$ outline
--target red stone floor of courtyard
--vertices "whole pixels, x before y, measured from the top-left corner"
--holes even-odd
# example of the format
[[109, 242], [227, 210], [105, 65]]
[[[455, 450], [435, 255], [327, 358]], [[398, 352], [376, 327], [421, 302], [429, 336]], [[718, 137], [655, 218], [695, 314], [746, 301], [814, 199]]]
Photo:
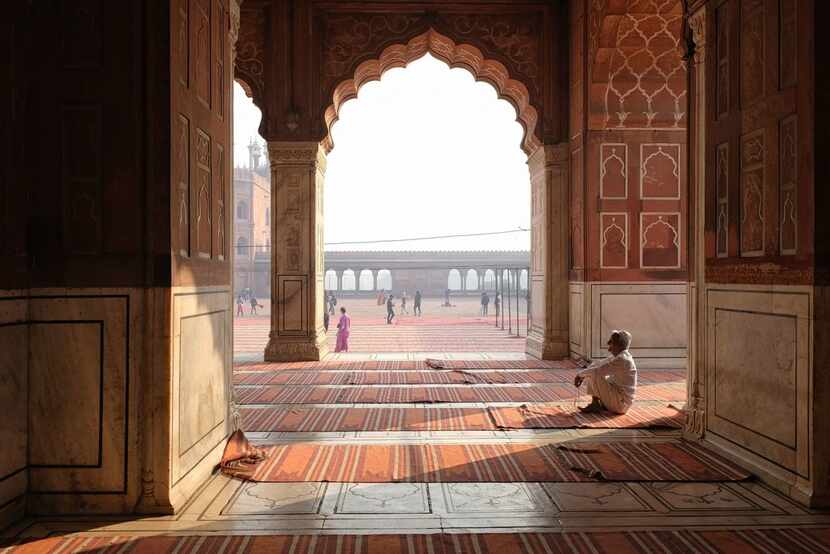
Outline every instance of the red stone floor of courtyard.
[[[497, 326], [492, 303], [487, 317], [481, 317], [479, 299], [474, 297], [452, 299], [453, 307], [441, 307], [442, 299], [424, 298], [421, 317], [412, 315], [411, 298], [408, 304], [408, 313], [401, 313], [400, 306], [396, 307], [396, 315], [392, 325], [386, 325], [386, 307], [377, 305], [376, 299], [362, 298], [344, 298], [339, 301], [336, 313], [331, 319], [328, 337], [330, 351], [334, 352], [339, 308], [345, 305], [351, 318], [350, 352], [368, 353], [413, 352], [449, 353], [456, 352], [524, 352], [527, 329], [527, 321], [524, 302], [521, 303], [518, 325], [520, 336], [516, 337], [516, 322], [515, 304], [511, 305], [511, 333], [505, 308], [504, 330]], [[267, 344], [270, 328], [270, 317], [267, 307], [255, 316], [250, 315], [246, 306], [246, 315], [234, 319], [234, 354], [262, 353]]]

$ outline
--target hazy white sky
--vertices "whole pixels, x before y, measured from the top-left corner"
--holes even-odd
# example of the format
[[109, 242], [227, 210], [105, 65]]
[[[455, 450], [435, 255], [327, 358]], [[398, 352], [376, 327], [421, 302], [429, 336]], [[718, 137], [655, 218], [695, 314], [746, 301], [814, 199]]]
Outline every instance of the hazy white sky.
[[[389, 70], [379, 82], [371, 82], [362, 87], [357, 98], [344, 104], [332, 132], [335, 146], [328, 158], [324, 198], [326, 242], [362, 241], [500, 231], [529, 227], [530, 213], [529, 178], [525, 155], [520, 148], [522, 129], [515, 119], [515, 111], [509, 103], [498, 99], [495, 90], [488, 84], [476, 82], [467, 70], [451, 68], [428, 55], [405, 68]], [[529, 249], [530, 232], [504, 235], [356, 245], [327, 245], [326, 250], [450, 250]], [[251, 136], [256, 136], [260, 114], [237, 84], [235, 88], [235, 153], [237, 166], [247, 164], [248, 156], [246, 146]]]

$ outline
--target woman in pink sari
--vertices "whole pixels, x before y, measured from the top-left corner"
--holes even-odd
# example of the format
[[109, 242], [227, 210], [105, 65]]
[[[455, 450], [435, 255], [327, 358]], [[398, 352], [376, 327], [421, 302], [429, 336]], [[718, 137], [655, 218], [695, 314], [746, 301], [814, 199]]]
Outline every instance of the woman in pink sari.
[[346, 313], [345, 307], [340, 307], [341, 316], [337, 325], [338, 330], [337, 332], [335, 352], [348, 352], [348, 342], [350, 331], [350, 318]]

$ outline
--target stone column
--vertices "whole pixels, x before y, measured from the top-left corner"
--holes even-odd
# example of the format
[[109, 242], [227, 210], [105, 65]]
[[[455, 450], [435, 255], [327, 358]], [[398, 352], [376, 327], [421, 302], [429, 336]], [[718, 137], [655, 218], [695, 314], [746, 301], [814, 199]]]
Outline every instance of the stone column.
[[335, 271], [336, 279], [336, 284], [338, 296], [342, 289], [342, 271]]
[[689, 121], [689, 159], [694, 160], [689, 181], [689, 199], [690, 237], [689, 262], [690, 280], [688, 294], [688, 327], [689, 331], [688, 354], [688, 374], [686, 423], [684, 432], [688, 437], [701, 438], [705, 431], [705, 381], [704, 360], [706, 331], [705, 326], [705, 251], [706, 153], [706, 91], [705, 68], [706, 28], [706, 8], [704, 5], [689, 18], [688, 23], [692, 34], [694, 49], [689, 69], [690, 116]]
[[264, 356], [266, 361], [312, 361], [321, 359], [326, 353], [326, 340], [322, 324], [323, 308], [323, 188], [326, 163], [325, 152], [317, 142], [275, 142], [268, 142], [272, 182], [272, 267], [271, 332]]
[[372, 291], [376, 291], [378, 290], [377, 281], [377, 273], [379, 273], [375, 270], [370, 270], [372, 277]]
[[531, 182], [531, 263], [529, 283], [533, 299], [531, 319], [533, 323], [528, 333], [526, 350], [528, 354], [544, 359], [557, 359], [569, 356], [568, 279], [569, 228], [568, 193], [568, 144], [542, 145], [528, 159]]

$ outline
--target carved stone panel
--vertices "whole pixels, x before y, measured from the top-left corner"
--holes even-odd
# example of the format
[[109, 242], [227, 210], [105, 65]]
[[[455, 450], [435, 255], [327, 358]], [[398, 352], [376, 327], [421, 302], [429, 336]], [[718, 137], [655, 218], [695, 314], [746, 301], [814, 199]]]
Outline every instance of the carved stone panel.
[[584, 268], [584, 212], [583, 149], [579, 149], [572, 152], [571, 159], [571, 184], [570, 203], [571, 225], [571, 268]]
[[764, 93], [764, 87], [766, 66], [765, 43], [765, 20], [764, 0], [741, 0], [741, 91], [742, 107], [747, 107], [762, 97]]
[[798, 200], [797, 187], [798, 183], [797, 150], [798, 139], [797, 130], [797, 116], [793, 115], [784, 119], [780, 123], [779, 136], [780, 200], [780, 247], [782, 255], [791, 255], [797, 253], [798, 237]]
[[600, 197], [604, 199], [623, 199], [628, 197], [628, 146], [625, 144], [602, 144], [600, 148]]
[[195, 187], [193, 203], [196, 209], [193, 225], [195, 232], [195, 249], [199, 258], [210, 258], [212, 251], [212, 219], [211, 215], [212, 207], [212, 178], [211, 155], [211, 137], [201, 129], [197, 129], [195, 140]]
[[175, 0], [171, 11], [174, 19], [172, 26], [174, 35], [172, 49], [172, 54], [173, 71], [181, 85], [188, 89], [190, 83], [189, 68], [190, 37], [189, 30], [189, 0]]
[[73, 255], [94, 255], [100, 253], [102, 241], [102, 186], [103, 172], [101, 156], [102, 142], [102, 114], [100, 105], [86, 105], [84, 106], [64, 106], [61, 115], [62, 179], [64, 202], [64, 241], [65, 253]]
[[628, 213], [602, 213], [600, 220], [601, 225], [600, 242], [600, 268], [628, 268], [627, 256], [628, 252]]
[[743, 137], [741, 143], [741, 210], [740, 233], [740, 256], [759, 256], [764, 254], [765, 212], [764, 194], [765, 188], [765, 136], [762, 128]]
[[211, 0], [193, 0], [192, 4], [195, 8], [191, 14], [190, 65], [193, 73], [192, 80], [198, 100], [207, 108], [211, 108], [211, 82], [212, 78], [211, 57]]
[[103, 0], [78, 0], [71, 2], [63, 2], [59, 4], [60, 8], [61, 26], [60, 54], [63, 67], [70, 69], [97, 69], [101, 67], [103, 56], [103, 36], [102, 29], [103, 21], [102, 6]]
[[212, 249], [213, 257], [219, 260], [223, 260], [227, 258], [226, 247], [226, 197], [227, 193], [226, 176], [227, 171], [224, 146], [217, 143], [215, 146], [215, 164], [213, 174], [215, 184], [214, 191], [213, 219], [214, 223], [213, 228], [213, 234]]
[[669, 268], [676, 269], [680, 268], [681, 257], [681, 222], [679, 213], [640, 213], [640, 262], [642, 268]]
[[797, 55], [797, 39], [798, 35], [797, 24], [797, 9], [799, 0], [779, 0], [779, 85], [781, 89], [796, 85], [798, 64]]
[[730, 57], [729, 53], [730, 27], [731, 20], [730, 15], [730, 2], [724, 2], [715, 10], [716, 58], [717, 63], [716, 76], [716, 89], [715, 96], [717, 117], [721, 118], [730, 112]]
[[680, 199], [680, 174], [681, 170], [680, 159], [681, 144], [642, 144], [640, 150], [640, 199]]
[[190, 252], [190, 119], [179, 113], [176, 119], [176, 128], [174, 132], [174, 143], [173, 147], [175, 159], [174, 170], [176, 187], [174, 193], [174, 240], [176, 244], [174, 247], [182, 257], [189, 257]]
[[724, 143], [717, 146], [716, 151], [716, 184], [716, 253], [717, 257], [725, 257], [729, 256], [728, 247], [729, 219], [728, 213], [729, 183], [729, 147], [728, 143]]

